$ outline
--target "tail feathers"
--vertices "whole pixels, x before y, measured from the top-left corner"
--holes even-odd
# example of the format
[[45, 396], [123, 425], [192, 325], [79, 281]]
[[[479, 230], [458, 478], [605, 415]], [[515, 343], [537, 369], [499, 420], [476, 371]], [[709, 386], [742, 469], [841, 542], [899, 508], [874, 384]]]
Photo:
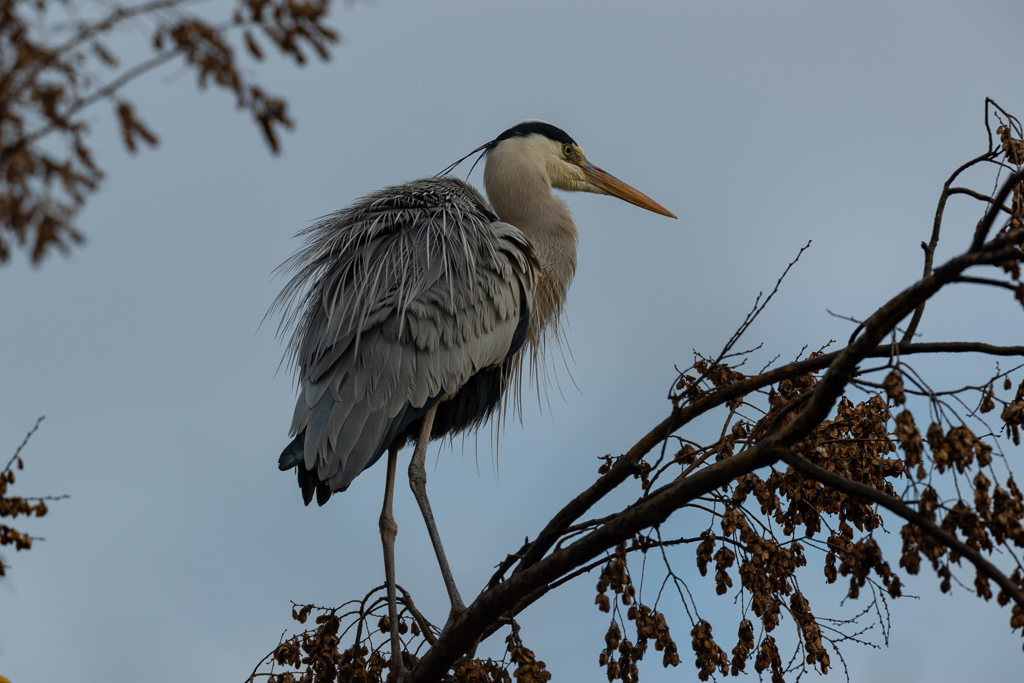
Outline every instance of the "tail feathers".
[[286, 446], [279, 458], [279, 470], [284, 471], [303, 463], [304, 451], [304, 441], [305, 431], [302, 431]]
[[[356, 476], [379, 460], [390, 446], [402, 446], [419, 435], [420, 420], [443, 397], [442, 393], [428, 399], [423, 407], [415, 408], [407, 405], [391, 418], [380, 412], [361, 416], [357, 414], [358, 419], [347, 430], [343, 430], [345, 441], [339, 436], [336, 451], [331, 453], [332, 458], [339, 458], [338, 450], [346, 454], [343, 464], [326, 480], [321, 480], [315, 462], [313, 470], [307, 469], [305, 457], [307, 429], [303, 429], [285, 448], [279, 458], [279, 470], [295, 469], [305, 505], [310, 505], [315, 492], [318, 505], [323, 506], [333, 493], [346, 490]], [[460, 413], [452, 418], [447, 412], [439, 412], [435, 424], [434, 435], [472, 425], [473, 421]], [[492, 399], [495, 406], [500, 395], [499, 383], [492, 382], [494, 390], [498, 391]], [[500, 368], [480, 374], [500, 378]], [[439, 431], [437, 425], [442, 425], [445, 431]]]
[[305, 431], [298, 434], [284, 449], [279, 458], [279, 469], [283, 471], [296, 467], [298, 483], [302, 493], [304, 504], [308, 506], [312, 501], [315, 491], [318, 505], [322, 506], [328, 501], [332, 493], [330, 487], [327, 482], [320, 481], [315, 472], [306, 469], [304, 463], [304, 441]]

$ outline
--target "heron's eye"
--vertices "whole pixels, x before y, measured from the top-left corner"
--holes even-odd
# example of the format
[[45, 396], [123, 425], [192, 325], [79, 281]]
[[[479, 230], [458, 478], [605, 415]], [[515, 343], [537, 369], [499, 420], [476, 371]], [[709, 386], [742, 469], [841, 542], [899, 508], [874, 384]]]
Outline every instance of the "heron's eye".
[[563, 152], [566, 157], [571, 157], [573, 152], [572, 146], [568, 144], [563, 145]]

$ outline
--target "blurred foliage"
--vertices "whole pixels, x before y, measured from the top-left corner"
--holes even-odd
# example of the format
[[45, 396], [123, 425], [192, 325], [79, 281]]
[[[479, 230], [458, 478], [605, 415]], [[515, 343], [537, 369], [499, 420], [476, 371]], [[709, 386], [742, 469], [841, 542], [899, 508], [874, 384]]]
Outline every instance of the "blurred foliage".
[[[196, 76], [200, 90], [212, 85], [233, 95], [237, 108], [248, 111], [272, 151], [278, 152], [280, 131], [294, 126], [285, 101], [268, 93], [247, 75], [252, 67], [243, 70], [239, 56], [242, 51], [261, 61], [268, 46], [300, 65], [306, 63], [309, 51], [326, 61], [340, 36], [325, 23], [332, 0], [237, 0], [221, 20], [208, 20], [193, 12], [189, 0], [151, 0], [147, 2], [91, 2], [84, 0], [0, 0], [0, 264], [9, 261], [14, 245], [25, 248], [36, 265], [55, 248], [65, 252], [85, 239], [74, 220], [89, 195], [96, 191], [104, 175], [93, 154], [85, 113], [92, 105], [107, 102], [120, 129], [125, 148], [134, 153], [140, 145], [156, 146], [158, 138], [121, 91], [126, 84], [173, 60], [181, 60]], [[148, 37], [153, 56], [140, 62], [124, 63], [117, 53], [126, 51], [126, 26]]]

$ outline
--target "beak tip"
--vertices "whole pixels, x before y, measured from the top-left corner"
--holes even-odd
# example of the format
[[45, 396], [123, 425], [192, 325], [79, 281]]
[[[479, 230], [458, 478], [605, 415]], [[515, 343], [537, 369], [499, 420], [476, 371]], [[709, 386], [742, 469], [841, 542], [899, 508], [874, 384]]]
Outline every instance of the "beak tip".
[[589, 191], [613, 196], [640, 207], [677, 220], [677, 216], [649, 197], [600, 168], [586, 163], [586, 166], [580, 166], [588, 178], [589, 182]]

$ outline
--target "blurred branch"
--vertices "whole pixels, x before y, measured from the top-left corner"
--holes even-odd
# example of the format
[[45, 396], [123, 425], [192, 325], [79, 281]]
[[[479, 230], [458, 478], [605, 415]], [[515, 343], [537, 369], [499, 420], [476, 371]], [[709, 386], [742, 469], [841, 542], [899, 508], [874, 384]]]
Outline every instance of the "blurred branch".
[[[180, 57], [195, 75], [200, 90], [210, 85], [233, 94], [237, 107], [248, 112], [272, 152], [279, 152], [281, 131], [295, 127], [285, 100], [266, 91], [242, 67], [239, 56], [243, 51], [259, 62], [265, 57], [261, 43], [269, 43], [279, 54], [302, 66], [310, 50], [326, 61], [340, 35], [325, 22], [334, 0], [236, 0], [235, 10], [224, 21], [212, 22], [183, 8], [191, 0], [153, 0], [137, 4], [114, 2], [100, 18], [85, 18], [77, 10], [81, 0], [0, 0], [0, 94], [0, 265], [9, 259], [14, 246], [28, 246], [32, 262], [38, 264], [54, 248], [65, 252], [85, 240], [74, 221], [89, 195], [97, 190], [104, 176], [90, 145], [90, 128], [82, 113], [101, 101], [110, 101], [125, 147], [132, 153], [141, 145], [156, 146], [158, 138], [123, 95], [125, 85]], [[124, 23], [146, 21], [154, 54], [122, 69], [118, 56], [106, 43]]]

